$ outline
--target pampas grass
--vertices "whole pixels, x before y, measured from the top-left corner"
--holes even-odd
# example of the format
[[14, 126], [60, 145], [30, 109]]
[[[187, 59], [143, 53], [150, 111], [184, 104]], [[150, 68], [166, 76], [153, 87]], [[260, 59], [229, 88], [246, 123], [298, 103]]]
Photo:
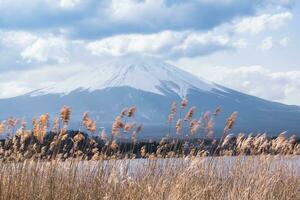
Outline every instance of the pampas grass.
[[[124, 108], [115, 119], [112, 125], [111, 133], [106, 133], [105, 128], [96, 136], [96, 122], [92, 120], [87, 112], [83, 113], [83, 118], [81, 124], [91, 134], [89, 135], [79, 130], [72, 133], [68, 131], [67, 126], [70, 121], [71, 115], [71, 109], [65, 105], [61, 110], [60, 117], [63, 124], [61, 128], [59, 118], [55, 118], [50, 132], [48, 131], [49, 123], [49, 114], [44, 114], [39, 117], [32, 120], [33, 126], [33, 130], [28, 130], [24, 118], [20, 124], [18, 119], [10, 118], [0, 124], [0, 133], [6, 132], [6, 139], [0, 143], [0, 161], [10, 161], [41, 160], [67, 160], [80, 158], [82, 160], [90, 160], [134, 158], [151, 158], [155, 157], [160, 158], [202, 156], [214, 156], [263, 155], [300, 155], [300, 140], [295, 136], [287, 137], [285, 132], [274, 138], [270, 138], [265, 134], [259, 134], [255, 136], [242, 134], [236, 136], [229, 134], [237, 119], [237, 113], [233, 112], [227, 119], [224, 130], [223, 137], [218, 140], [213, 139], [214, 129], [214, 121], [221, 111], [221, 106], [217, 107], [213, 113], [207, 111], [198, 119], [196, 115], [196, 107], [192, 106], [188, 109], [184, 121], [180, 116], [176, 116], [177, 110], [176, 103], [172, 103], [168, 122], [169, 128], [169, 133], [158, 143], [154, 142], [150, 143], [140, 143], [137, 138], [144, 128], [142, 124], [138, 125], [134, 117], [136, 111], [136, 107]], [[173, 120], [178, 119], [174, 129], [177, 135], [176, 140], [170, 138]], [[188, 101], [185, 97], [180, 104], [181, 113], [188, 105]], [[197, 139], [197, 133], [202, 129], [206, 134], [206, 138]]]
[[[240, 134], [237, 136], [230, 134], [237, 120], [237, 113], [233, 112], [226, 121], [222, 139], [213, 139], [215, 120], [221, 113], [221, 106], [217, 107], [214, 112], [206, 111], [198, 119], [195, 106], [189, 107], [187, 97], [180, 104], [180, 112], [178, 117], [176, 103], [172, 103], [168, 119], [169, 133], [158, 142], [142, 142], [138, 141], [139, 134], [143, 132], [144, 126], [136, 121], [135, 116], [137, 110], [135, 106], [123, 109], [113, 122], [111, 132], [107, 133], [104, 128], [96, 135], [96, 122], [85, 112], [78, 131], [68, 131], [71, 115], [71, 108], [65, 106], [61, 109], [59, 117], [55, 118], [51, 128], [48, 113], [32, 119], [33, 129], [28, 131], [25, 119], [21, 121], [10, 118], [0, 123], [0, 135], [6, 132], [6, 139], [0, 142], [0, 199], [93, 199], [181, 199], [229, 199], [233, 200], [254, 199], [300, 199], [300, 172], [299, 168], [300, 140], [295, 135], [288, 137], [284, 131], [274, 138], [268, 137], [266, 133], [255, 135]], [[197, 134], [202, 129], [206, 134], [206, 138], [197, 138]], [[173, 124], [177, 135], [176, 139], [170, 137]], [[81, 131], [81, 126], [85, 128], [90, 135]], [[127, 140], [123, 140], [123, 135], [131, 137]], [[180, 138], [184, 133], [186, 138]]]
[[64, 124], [67, 125], [69, 123], [71, 114], [71, 109], [67, 106], [63, 106], [60, 112], [60, 116]]
[[[20, 163], [0, 163], [0, 198], [8, 200], [23, 199], [39, 199], [43, 200], [50, 199], [105, 199], [110, 200], [137, 199], [154, 200], [167, 199], [174, 200], [206, 199], [257, 200], [284, 199], [300, 199], [300, 183], [299, 170], [294, 166], [295, 160], [291, 157], [279, 157], [261, 156], [259, 157], [236, 157], [235, 159], [221, 158], [177, 159], [160, 159], [134, 160], [120, 160], [81, 162], [77, 161], [63, 162], [56, 161], [46, 162], [36, 162], [28, 161]], [[146, 149], [142, 148], [142, 154], [146, 154]]]

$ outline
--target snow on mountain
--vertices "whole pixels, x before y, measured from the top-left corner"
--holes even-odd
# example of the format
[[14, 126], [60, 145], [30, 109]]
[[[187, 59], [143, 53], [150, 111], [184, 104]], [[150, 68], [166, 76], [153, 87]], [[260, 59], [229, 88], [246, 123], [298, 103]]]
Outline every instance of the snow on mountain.
[[145, 124], [147, 128], [144, 135], [146, 137], [160, 136], [168, 131], [166, 125], [166, 119], [170, 111], [170, 104], [175, 101], [180, 104], [183, 95], [186, 95], [188, 100], [188, 107], [193, 106], [198, 107], [194, 117], [200, 118], [203, 113], [208, 110], [213, 111], [219, 104], [222, 108], [222, 113], [215, 121], [215, 126], [216, 136], [221, 134], [227, 117], [234, 111], [238, 112], [238, 120], [235, 126], [235, 131], [252, 132], [268, 132], [274, 134], [287, 130], [295, 133], [299, 133], [300, 127], [299, 121], [300, 117], [300, 109], [296, 106], [290, 106], [265, 100], [257, 97], [241, 93], [198, 78], [191, 74], [169, 64], [161, 62], [157, 60], [141, 58], [122, 58], [122, 59], [99, 63], [97, 66], [90, 66], [79, 73], [73, 74], [69, 77], [45, 88], [33, 92], [28, 94], [6, 99], [0, 99], [0, 120], [6, 119], [11, 116], [20, 118], [24, 117], [31, 118], [48, 112], [52, 117], [57, 115], [60, 109], [64, 105], [69, 105], [72, 109], [72, 128], [78, 128], [78, 125], [82, 118], [82, 113], [88, 111], [94, 120], [96, 120], [99, 126], [104, 126], [109, 130], [111, 123], [123, 108], [135, 105], [138, 109], [136, 116], [136, 120]]
[[209, 91], [216, 87], [213, 83], [203, 80], [174, 66], [157, 60], [141, 58], [124, 58], [122, 59], [101, 63], [96, 67], [89, 68], [83, 73], [77, 74], [72, 76], [67, 79], [34, 92], [30, 95], [36, 96], [56, 93], [66, 95], [75, 90], [87, 90], [91, 92], [97, 90], [108, 88], [127, 86], [144, 91], [162, 95], [165, 95], [165, 91], [171, 91], [181, 96], [186, 95], [188, 90], [192, 88], [195, 89], [199, 89], [203, 91]]

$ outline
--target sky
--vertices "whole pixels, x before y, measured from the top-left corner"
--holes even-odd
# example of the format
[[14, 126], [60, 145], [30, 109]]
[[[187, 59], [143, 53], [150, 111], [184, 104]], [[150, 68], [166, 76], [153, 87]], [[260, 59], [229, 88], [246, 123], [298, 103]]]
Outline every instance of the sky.
[[78, 73], [88, 66], [96, 66], [100, 61], [125, 56], [141, 56], [153, 57], [172, 64], [203, 78], [239, 91], [274, 101], [290, 104], [300, 105], [300, 39], [300, 4], [294, 0], [145, 0], [0, 0], [0, 98], [7, 98], [23, 94], [46, 86], [72, 74]]

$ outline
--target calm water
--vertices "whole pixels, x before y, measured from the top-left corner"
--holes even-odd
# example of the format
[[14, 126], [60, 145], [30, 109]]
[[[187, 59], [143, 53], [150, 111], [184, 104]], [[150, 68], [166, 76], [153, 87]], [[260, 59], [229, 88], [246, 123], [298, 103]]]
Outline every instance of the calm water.
[[[268, 167], [268, 170], [284, 169], [300, 177], [300, 156], [240, 156], [238, 157], [206, 157], [193, 159], [187, 158], [183, 158], [157, 159], [153, 160], [145, 159], [123, 160], [97, 161], [84, 161], [79, 163], [79, 168], [83, 173], [92, 171], [97, 172], [97, 169], [105, 169], [108, 173], [112, 172], [118, 174], [121, 178], [125, 175], [130, 176], [134, 176], [137, 174], [143, 174], [145, 170], [149, 169], [149, 167], [153, 167], [154, 171], [152, 172], [162, 173], [165, 169], [170, 170], [174, 170], [197, 169], [200, 164], [202, 169], [214, 169], [218, 173], [223, 175], [228, 173], [232, 170], [234, 166], [241, 165], [242, 167], [246, 166], [255, 169], [261, 167], [261, 166]], [[260, 165], [263, 163], [267, 163], [267, 165]]]

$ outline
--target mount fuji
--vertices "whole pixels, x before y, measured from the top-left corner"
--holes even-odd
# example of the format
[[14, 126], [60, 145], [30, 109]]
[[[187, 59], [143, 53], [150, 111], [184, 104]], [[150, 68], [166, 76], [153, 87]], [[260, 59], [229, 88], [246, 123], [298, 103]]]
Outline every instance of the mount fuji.
[[0, 120], [12, 116], [21, 118], [25, 116], [27, 119], [45, 113], [49, 113], [51, 117], [57, 116], [61, 107], [66, 104], [72, 108], [72, 122], [71, 126], [78, 127], [83, 112], [88, 111], [93, 119], [94, 118], [99, 126], [110, 126], [110, 124], [123, 108], [135, 105], [137, 108], [136, 120], [145, 124], [145, 137], [155, 137], [160, 135], [164, 135], [167, 128], [166, 121], [168, 115], [170, 111], [170, 104], [174, 101], [179, 104], [183, 96], [186, 96], [188, 100], [188, 106], [197, 106], [197, 111], [196, 116], [200, 117], [202, 113], [208, 110], [213, 111], [219, 104], [222, 108], [222, 113], [216, 120], [215, 133], [220, 134], [227, 117], [235, 110], [239, 113], [237, 122], [234, 131], [255, 132], [267, 132], [271, 134], [276, 134], [286, 130], [292, 133], [297, 133], [300, 129], [300, 107], [281, 104], [245, 94], [199, 78], [187, 72], [169, 64], [157, 60], [142, 58], [129, 58], [100, 63], [97, 67], [89, 68], [83, 73], [73, 75], [66, 79], [45, 87], [20, 96], [4, 99], [0, 99]]

